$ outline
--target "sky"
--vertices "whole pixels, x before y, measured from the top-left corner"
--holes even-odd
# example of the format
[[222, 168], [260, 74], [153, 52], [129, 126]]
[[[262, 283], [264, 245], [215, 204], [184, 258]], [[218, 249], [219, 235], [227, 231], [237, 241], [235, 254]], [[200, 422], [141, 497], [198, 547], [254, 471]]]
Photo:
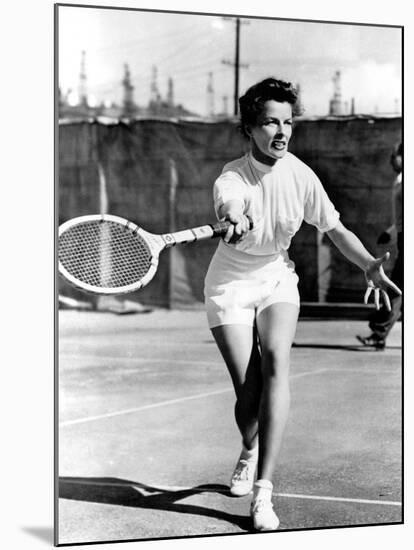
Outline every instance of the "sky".
[[[233, 63], [235, 52], [235, 18], [223, 16], [80, 7], [60, 6], [59, 11], [58, 36], [59, 86], [72, 102], [76, 102], [78, 94], [81, 52], [85, 51], [88, 96], [91, 104], [106, 102], [121, 102], [123, 92], [121, 84], [124, 73], [124, 65], [128, 63], [134, 88], [134, 101], [143, 107], [149, 100], [153, 66], [157, 66], [157, 84], [162, 97], [166, 97], [168, 78], [173, 78], [175, 102], [198, 114], [208, 114], [207, 83], [211, 71], [214, 90], [214, 112], [232, 111], [234, 107], [234, 66], [223, 61]], [[272, 75], [300, 84], [306, 116], [327, 115], [334, 88], [333, 78], [336, 71], [340, 71], [342, 98], [349, 108], [353, 99], [356, 113], [399, 113], [401, 106], [401, 28], [390, 27], [242, 17], [240, 31], [240, 92], [261, 79]]]

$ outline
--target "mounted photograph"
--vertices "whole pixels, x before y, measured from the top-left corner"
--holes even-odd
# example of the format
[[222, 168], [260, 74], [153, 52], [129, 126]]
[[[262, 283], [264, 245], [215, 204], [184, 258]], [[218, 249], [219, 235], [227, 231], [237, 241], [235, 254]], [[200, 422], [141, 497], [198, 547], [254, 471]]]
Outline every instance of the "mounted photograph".
[[403, 302], [404, 298], [403, 139], [403, 26], [341, 21], [317, 21], [225, 13], [203, 13], [55, 3], [55, 460], [54, 529], [56, 546], [237, 535], [272, 533], [274, 545], [280, 532], [403, 524]]

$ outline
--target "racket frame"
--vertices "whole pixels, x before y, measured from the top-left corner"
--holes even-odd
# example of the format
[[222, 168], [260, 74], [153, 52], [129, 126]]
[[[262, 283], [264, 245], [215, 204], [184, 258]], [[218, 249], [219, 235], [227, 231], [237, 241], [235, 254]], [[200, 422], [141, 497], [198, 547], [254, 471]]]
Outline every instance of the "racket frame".
[[122, 225], [127, 229], [143, 236], [151, 252], [150, 268], [143, 278], [133, 283], [119, 287], [113, 287], [107, 288], [89, 284], [81, 281], [69, 273], [60, 261], [58, 263], [58, 269], [61, 275], [73, 286], [91, 293], [101, 295], [120, 295], [130, 293], [140, 289], [148, 284], [152, 279], [157, 271], [159, 260], [159, 254], [166, 245], [161, 236], [155, 235], [147, 232], [132, 222], [124, 218], [118, 216], [107, 214], [94, 214], [77, 217], [69, 220], [59, 226], [59, 237], [70, 228], [74, 226], [92, 221], [110, 221]]

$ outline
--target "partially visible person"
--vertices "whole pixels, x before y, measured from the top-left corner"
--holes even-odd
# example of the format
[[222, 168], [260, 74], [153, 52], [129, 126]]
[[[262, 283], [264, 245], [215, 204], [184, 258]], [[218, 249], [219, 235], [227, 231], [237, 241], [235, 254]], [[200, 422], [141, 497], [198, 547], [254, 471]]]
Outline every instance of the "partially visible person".
[[[399, 288], [403, 288], [403, 233], [402, 194], [403, 146], [400, 142], [393, 150], [390, 161], [392, 167], [397, 174], [393, 182], [392, 195], [392, 225], [378, 237], [377, 244], [384, 245], [396, 240], [397, 246], [397, 255], [393, 270], [392, 269], [391, 279]], [[372, 331], [370, 335], [365, 337], [358, 335], [357, 338], [364, 346], [376, 348], [378, 350], [384, 350], [386, 346], [386, 340], [391, 330], [400, 317], [402, 310], [402, 296], [392, 291], [392, 288], [390, 291], [390, 300], [391, 308], [390, 310], [383, 304], [380, 309], [376, 310], [369, 321], [369, 327]]]

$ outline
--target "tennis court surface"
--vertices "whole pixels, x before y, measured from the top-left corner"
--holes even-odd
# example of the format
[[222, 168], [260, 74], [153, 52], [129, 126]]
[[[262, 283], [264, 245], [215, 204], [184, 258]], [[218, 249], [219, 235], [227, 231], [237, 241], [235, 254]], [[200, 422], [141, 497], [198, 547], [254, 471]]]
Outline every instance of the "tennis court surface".
[[[234, 397], [229, 377], [208, 329], [203, 310], [186, 312], [158, 310], [144, 314], [123, 315], [63, 310], [59, 312], [59, 503], [58, 542], [63, 544], [245, 533], [250, 532], [249, 509], [250, 497], [234, 498], [228, 493], [228, 480], [240, 452], [240, 440], [233, 417]], [[275, 493], [274, 502], [281, 522], [280, 530], [398, 523], [402, 522], [401, 489], [401, 323], [396, 324], [384, 352], [362, 349], [354, 335], [368, 333], [366, 321], [333, 321], [301, 320], [292, 352], [291, 383], [292, 397], [290, 418], [274, 481]]]

